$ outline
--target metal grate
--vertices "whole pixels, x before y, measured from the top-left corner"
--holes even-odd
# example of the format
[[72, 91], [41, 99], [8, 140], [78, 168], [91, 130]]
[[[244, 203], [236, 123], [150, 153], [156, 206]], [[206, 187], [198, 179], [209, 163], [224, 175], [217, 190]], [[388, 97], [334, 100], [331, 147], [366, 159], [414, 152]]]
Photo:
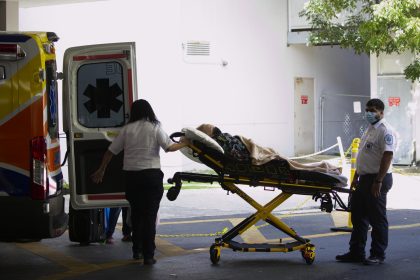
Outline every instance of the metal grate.
[[186, 55], [191, 56], [210, 56], [210, 42], [206, 41], [188, 41], [186, 44]]

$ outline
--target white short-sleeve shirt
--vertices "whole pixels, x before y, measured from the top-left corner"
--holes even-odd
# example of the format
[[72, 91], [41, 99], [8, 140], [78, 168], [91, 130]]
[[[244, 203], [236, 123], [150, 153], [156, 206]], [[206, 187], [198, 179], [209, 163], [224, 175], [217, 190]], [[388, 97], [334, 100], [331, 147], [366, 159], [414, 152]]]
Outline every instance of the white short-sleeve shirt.
[[[397, 138], [394, 130], [383, 118], [380, 121], [373, 125], [369, 125], [362, 136], [357, 157], [357, 172], [359, 175], [372, 174], [376, 174], [379, 172], [381, 160], [383, 155], [385, 151], [390, 151], [395, 152], [397, 144]], [[390, 173], [392, 170], [392, 164], [387, 172]]]
[[161, 148], [165, 150], [173, 143], [159, 124], [155, 125], [148, 121], [141, 120], [139, 121], [133, 122], [126, 125], [122, 128], [119, 134], [113, 141], [109, 147], [109, 151], [116, 155], [123, 150], [124, 150], [123, 170], [130, 171], [136, 171], [153, 168], [161, 168], [159, 152]]

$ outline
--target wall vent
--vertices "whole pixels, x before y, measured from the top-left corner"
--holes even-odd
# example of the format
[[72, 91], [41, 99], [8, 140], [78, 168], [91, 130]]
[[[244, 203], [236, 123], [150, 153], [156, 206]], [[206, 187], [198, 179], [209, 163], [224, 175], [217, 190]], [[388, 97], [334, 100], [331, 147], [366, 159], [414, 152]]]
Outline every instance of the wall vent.
[[187, 42], [186, 43], [186, 55], [189, 56], [210, 56], [210, 42], [206, 41], [189, 41]]

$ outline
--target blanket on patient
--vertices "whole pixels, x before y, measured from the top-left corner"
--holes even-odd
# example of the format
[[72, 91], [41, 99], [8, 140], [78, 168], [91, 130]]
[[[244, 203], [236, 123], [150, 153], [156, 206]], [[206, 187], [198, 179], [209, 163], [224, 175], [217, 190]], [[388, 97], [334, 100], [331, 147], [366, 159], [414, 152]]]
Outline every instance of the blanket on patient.
[[291, 168], [290, 169], [311, 171], [327, 173], [331, 174], [340, 175], [342, 170], [338, 167], [334, 165], [324, 161], [312, 163], [304, 164], [297, 162], [281, 156], [274, 150], [270, 148], [260, 146], [251, 139], [242, 136], [238, 136], [241, 141], [247, 148], [250, 153], [250, 156], [254, 165], [261, 165], [266, 163], [272, 160], [287, 160]]
[[[292, 170], [302, 170], [319, 172], [337, 175], [340, 175], [342, 170], [338, 167], [334, 165], [324, 161], [312, 163], [304, 164], [291, 160], [282, 156], [272, 149], [267, 147], [263, 147], [258, 145], [251, 139], [239, 135], [233, 137], [240, 140], [245, 146], [254, 165], [262, 165], [273, 160], [287, 160]], [[221, 145], [223, 149], [228, 155], [232, 154], [231, 150], [232, 150], [230, 142], [225, 141], [225, 140], [221, 142], [220, 135], [230, 135], [226, 133], [221, 133], [220, 129], [210, 124], [203, 124], [196, 128], [203, 132], [215, 140]], [[238, 149], [233, 149], [233, 150], [238, 151]]]

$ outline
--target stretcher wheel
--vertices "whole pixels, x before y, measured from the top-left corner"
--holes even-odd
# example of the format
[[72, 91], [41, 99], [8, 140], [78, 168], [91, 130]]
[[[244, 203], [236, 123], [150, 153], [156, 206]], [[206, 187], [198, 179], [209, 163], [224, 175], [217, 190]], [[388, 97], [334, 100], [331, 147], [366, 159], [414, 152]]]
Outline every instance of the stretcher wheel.
[[310, 265], [314, 262], [315, 258], [315, 247], [313, 246], [309, 246], [301, 250], [301, 252], [302, 256], [307, 264]]
[[214, 243], [210, 248], [210, 259], [213, 264], [217, 264], [219, 262], [220, 258], [220, 253], [221, 249], [220, 246], [216, 246]]

